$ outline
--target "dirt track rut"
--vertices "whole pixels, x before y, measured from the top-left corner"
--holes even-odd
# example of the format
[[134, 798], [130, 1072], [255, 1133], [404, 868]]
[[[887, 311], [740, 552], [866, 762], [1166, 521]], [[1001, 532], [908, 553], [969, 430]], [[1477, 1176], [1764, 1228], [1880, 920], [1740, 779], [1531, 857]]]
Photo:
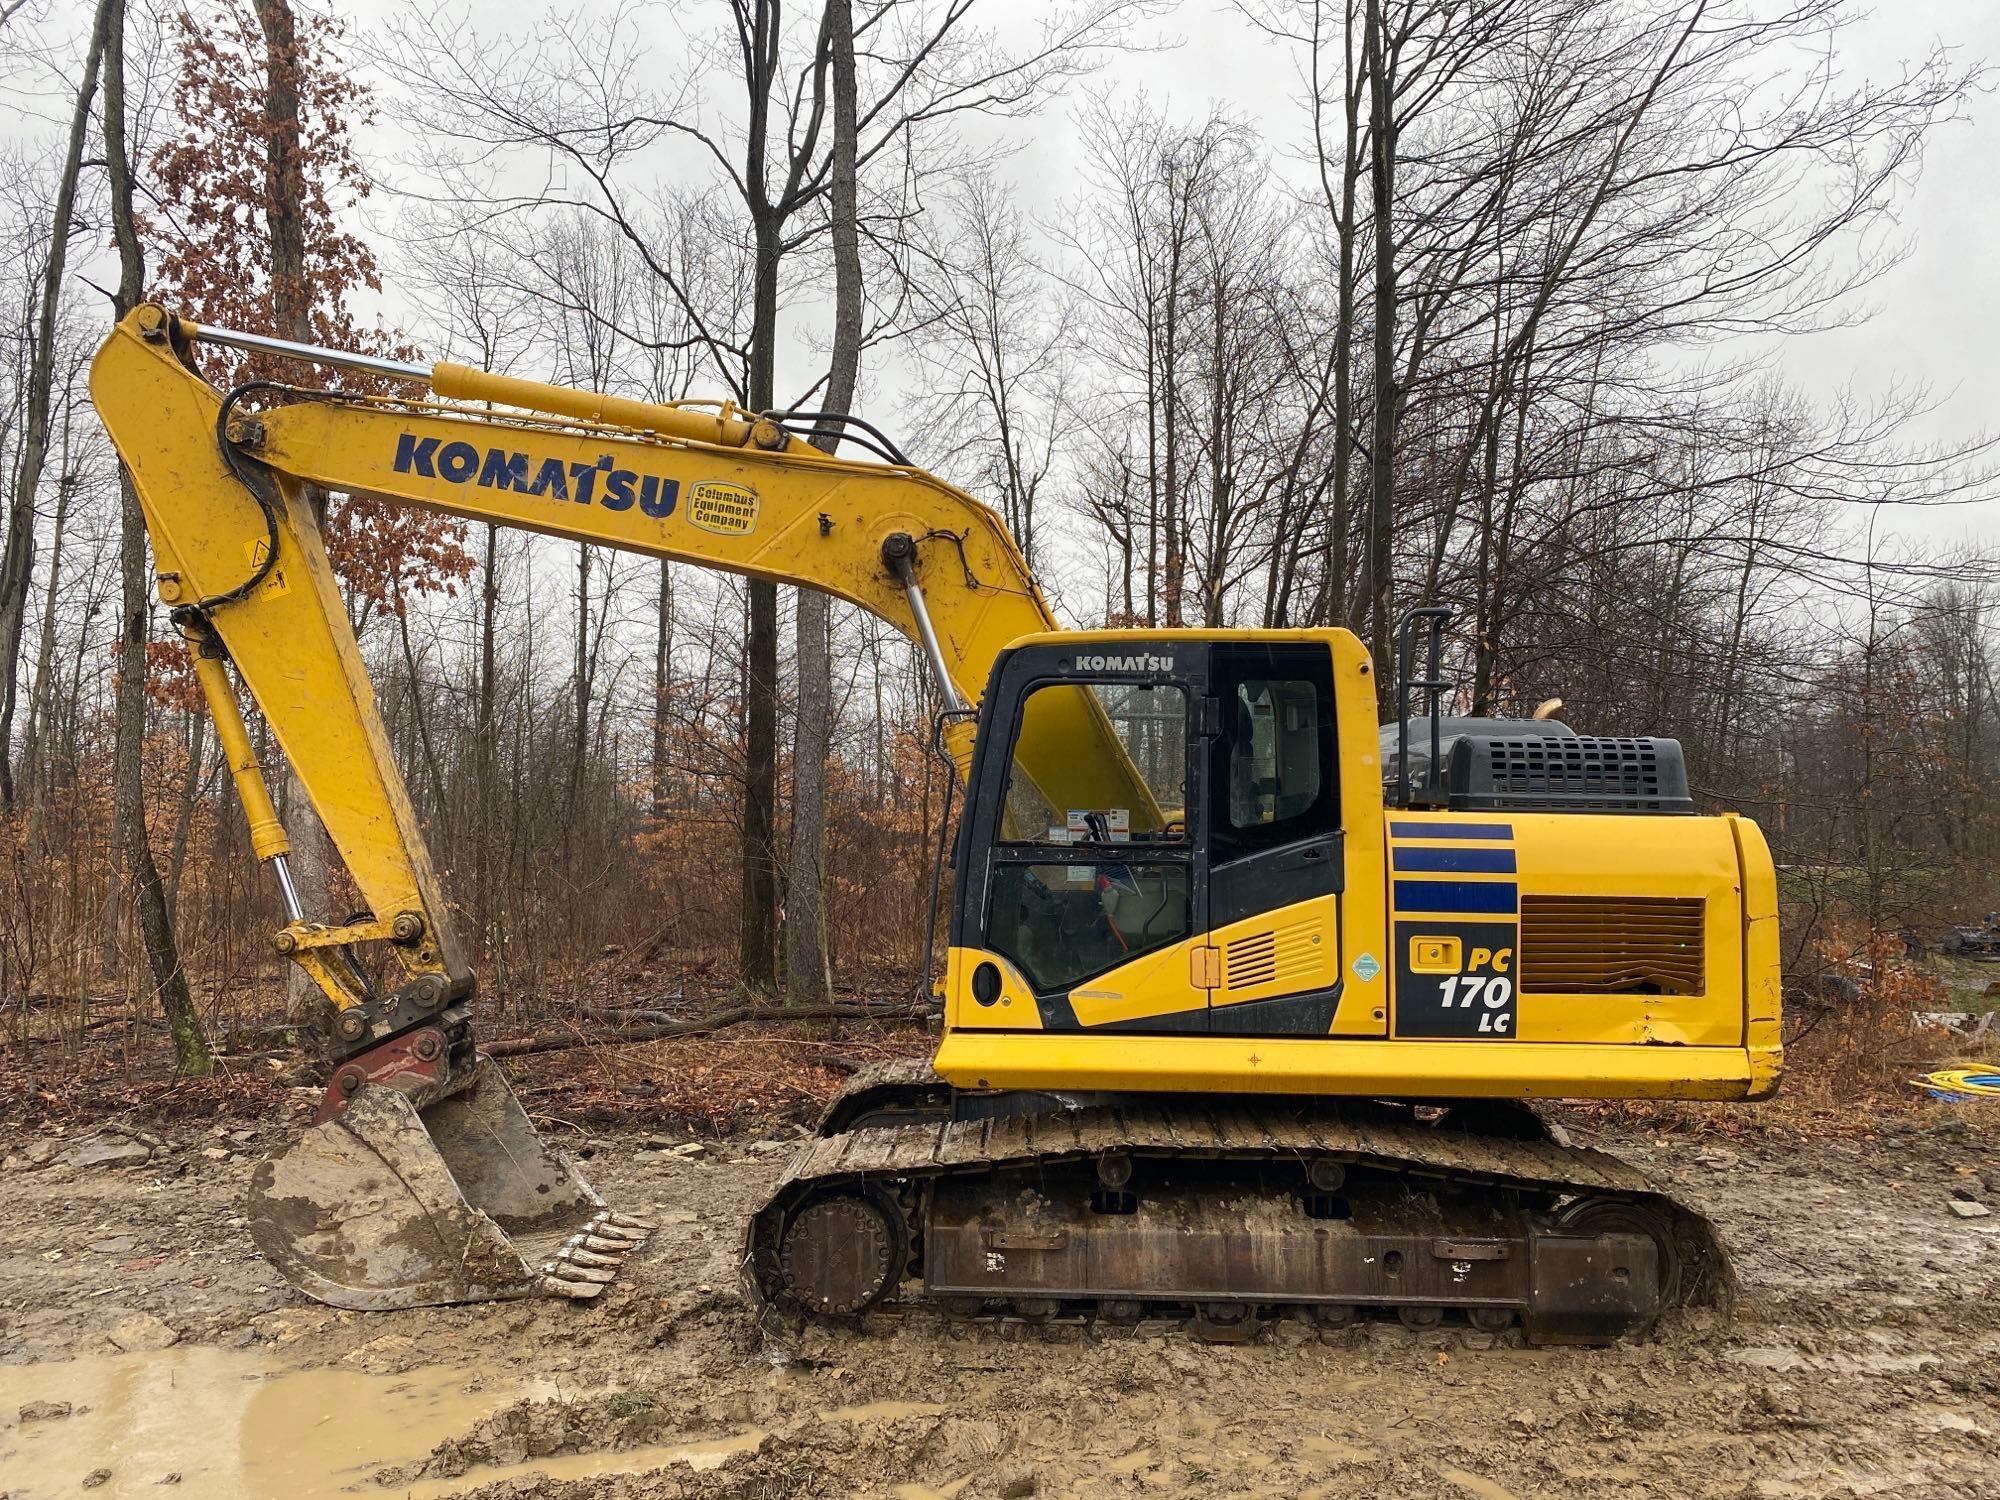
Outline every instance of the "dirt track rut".
[[[601, 1305], [516, 1304], [425, 1313], [337, 1314], [290, 1293], [248, 1246], [236, 1203], [252, 1155], [282, 1134], [270, 1126], [249, 1140], [182, 1130], [141, 1167], [31, 1166], [32, 1137], [2, 1141], [14, 1164], [0, 1173], [0, 1496], [146, 1493], [170, 1472], [202, 1496], [346, 1493], [576, 1500], [644, 1496], [1080, 1496], [1166, 1494], [1305, 1496], [2000, 1496], [2000, 1133], [1964, 1111], [1852, 1141], [1582, 1133], [1578, 1139], [1622, 1154], [1713, 1212], [1737, 1257], [1744, 1298], [1730, 1327], [1698, 1314], [1648, 1343], [1602, 1351], [1522, 1350], [1459, 1326], [1419, 1335], [1387, 1322], [1329, 1335], [1286, 1321], [1253, 1347], [1207, 1347], [1174, 1330], [958, 1325], [928, 1313], [880, 1316], [864, 1334], [815, 1330], [775, 1341], [756, 1336], [737, 1297], [735, 1260], [744, 1216], [778, 1176], [789, 1148], [776, 1142], [712, 1142], [698, 1156], [649, 1147], [638, 1133], [594, 1138], [584, 1168], [616, 1206], [661, 1217], [663, 1228]], [[1989, 1218], [1960, 1218], [1948, 1205], [1954, 1188], [1995, 1206]]]

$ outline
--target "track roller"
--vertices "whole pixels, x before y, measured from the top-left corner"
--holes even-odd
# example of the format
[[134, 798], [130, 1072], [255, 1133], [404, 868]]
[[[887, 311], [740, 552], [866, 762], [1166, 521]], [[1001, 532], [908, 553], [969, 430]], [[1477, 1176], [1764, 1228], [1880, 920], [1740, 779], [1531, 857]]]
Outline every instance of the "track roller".
[[1205, 1302], [1197, 1305], [1193, 1321], [1193, 1330], [1197, 1338], [1212, 1343], [1245, 1343], [1254, 1340], [1262, 1329], [1259, 1307], [1248, 1303]]

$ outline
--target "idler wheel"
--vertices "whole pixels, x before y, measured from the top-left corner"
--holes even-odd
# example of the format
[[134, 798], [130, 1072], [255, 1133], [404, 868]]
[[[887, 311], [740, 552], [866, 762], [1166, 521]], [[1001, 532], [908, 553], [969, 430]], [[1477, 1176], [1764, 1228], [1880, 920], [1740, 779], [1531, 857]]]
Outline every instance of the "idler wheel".
[[1659, 1306], [1670, 1309], [1681, 1304], [1689, 1261], [1666, 1216], [1645, 1204], [1606, 1198], [1585, 1198], [1567, 1205], [1557, 1216], [1558, 1227], [1583, 1234], [1632, 1233], [1651, 1238], [1657, 1250]]
[[816, 1199], [795, 1213], [785, 1229], [778, 1256], [785, 1298], [806, 1312], [824, 1316], [852, 1316], [880, 1301], [900, 1280], [906, 1253], [899, 1217], [866, 1196], [843, 1194]]

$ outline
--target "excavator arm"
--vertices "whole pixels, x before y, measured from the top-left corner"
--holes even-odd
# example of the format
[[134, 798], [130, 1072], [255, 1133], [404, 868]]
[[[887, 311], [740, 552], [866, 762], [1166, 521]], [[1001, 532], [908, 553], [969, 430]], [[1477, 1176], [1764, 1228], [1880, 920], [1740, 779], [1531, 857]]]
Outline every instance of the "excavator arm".
[[[257, 1169], [252, 1227], [266, 1253], [311, 1293], [346, 1307], [406, 1305], [553, 1290], [587, 1296], [607, 1269], [574, 1258], [616, 1256], [619, 1227], [566, 1161], [542, 1146], [498, 1072], [473, 1050], [469, 1006], [474, 980], [391, 748], [307, 491], [314, 487], [819, 589], [873, 612], [919, 642], [947, 707], [975, 707], [995, 658], [1012, 639], [1054, 627], [1048, 607], [1005, 527], [987, 507], [887, 450], [888, 464], [829, 457], [775, 421], [723, 404], [654, 404], [491, 374], [459, 365], [415, 365], [205, 328], [147, 304], [120, 321], [91, 366], [92, 399], [135, 483], [153, 545], [159, 595], [186, 639], [248, 818], [254, 853], [275, 868], [289, 921], [273, 940], [326, 994], [335, 1070], [314, 1133]], [[1013, 749], [1016, 763], [1050, 807], [1115, 808], [1166, 818], [1090, 696], [1075, 694], [1065, 722], [1045, 715]], [[339, 852], [367, 910], [343, 923], [303, 910], [289, 873], [289, 848], [224, 661], [258, 707]], [[430, 398], [359, 395], [260, 381], [221, 393], [193, 368], [192, 347], [214, 342], [429, 387]], [[384, 944], [404, 971], [395, 988], [377, 991], [356, 951]], [[973, 730], [961, 715], [946, 737], [961, 774], [969, 764]]]
[[[413, 976], [439, 975], [456, 993], [470, 974], [374, 702], [372, 688], [304, 489], [311, 486], [823, 590], [873, 612], [919, 642], [948, 707], [976, 706], [994, 657], [1015, 637], [1055, 628], [1047, 605], [1005, 527], [987, 507], [917, 467], [833, 459], [772, 422], [730, 408], [660, 405], [500, 376], [458, 365], [410, 366], [203, 328], [146, 305], [123, 320], [97, 355], [91, 375], [94, 401], [135, 480], [154, 547], [159, 593], [193, 643], [206, 698], [221, 727], [261, 858], [283, 861], [287, 848], [220, 661], [229, 658], [305, 788], [373, 916], [359, 923], [317, 927], [296, 910], [278, 945], [308, 967], [339, 1009], [356, 1003], [355, 974], [328, 952], [359, 942], [388, 941]], [[1162, 816], [1107, 720], [1080, 696], [1070, 725], [1041, 718], [1015, 756], [1051, 807], [1131, 806]], [[187, 360], [192, 343], [213, 339], [421, 382], [450, 401], [357, 396], [259, 383], [225, 394], [208, 385]], [[970, 756], [970, 725], [957, 726], [952, 743], [962, 771]]]

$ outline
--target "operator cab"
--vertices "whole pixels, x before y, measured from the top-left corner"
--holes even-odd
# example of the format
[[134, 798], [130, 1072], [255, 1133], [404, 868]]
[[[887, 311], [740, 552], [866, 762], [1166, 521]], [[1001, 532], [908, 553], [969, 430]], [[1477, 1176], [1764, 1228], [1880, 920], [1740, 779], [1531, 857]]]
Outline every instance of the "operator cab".
[[[1030, 993], [1042, 1028], [1114, 1026], [1135, 1030], [1326, 1030], [1337, 996], [1334, 902], [1341, 884], [1339, 779], [1331, 654], [1323, 642], [1145, 636], [1121, 632], [1114, 643], [1028, 644], [1000, 657], [985, 697], [968, 809], [959, 829], [953, 945], [1004, 958]], [[1317, 930], [1280, 950], [1275, 933], [1258, 960], [1256, 999], [1303, 1002], [1238, 1011], [1219, 1026], [1213, 1003], [1221, 961], [1207, 935], [1267, 912], [1300, 907]], [[1247, 953], [1235, 977], [1251, 976]]]

